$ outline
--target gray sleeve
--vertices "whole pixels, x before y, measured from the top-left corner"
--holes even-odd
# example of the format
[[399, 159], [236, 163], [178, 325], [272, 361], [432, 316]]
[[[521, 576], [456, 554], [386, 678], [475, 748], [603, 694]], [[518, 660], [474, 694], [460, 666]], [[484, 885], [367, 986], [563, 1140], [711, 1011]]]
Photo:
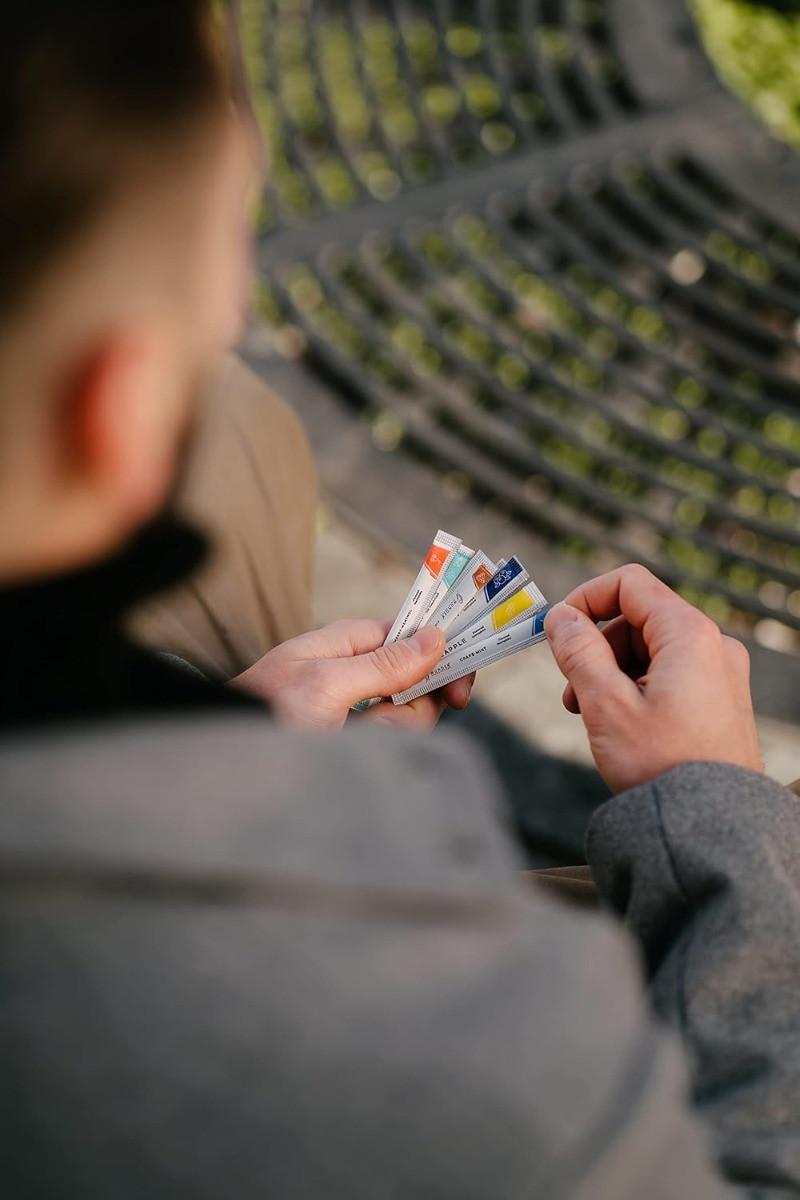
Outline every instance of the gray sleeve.
[[680, 1033], [691, 1057], [693, 1102], [712, 1132], [717, 1158], [726, 1177], [754, 1195], [774, 1197], [800, 1194], [800, 1031], [800, 802], [792, 793], [767, 778], [739, 768], [713, 763], [690, 763], [614, 799], [595, 814], [586, 851], [602, 896], [622, 917], [642, 947], [655, 1013]]
[[714, 1166], [704, 1130], [687, 1103], [688, 1075], [677, 1037], [658, 1028], [647, 1008], [632, 946], [614, 921], [557, 907], [518, 881], [519, 860], [495, 813], [496, 783], [465, 743], [344, 732], [337, 738], [310, 738], [239, 717], [154, 727], [147, 736], [104, 728], [76, 743], [67, 735], [0, 755], [0, 1149], [5, 1195], [50, 1200], [184, 1200], [295, 1198], [312, 1200], [718, 1200], [729, 1193]]
[[305, 892], [270, 883], [262, 899], [245, 883], [241, 889], [156, 879], [143, 892], [134, 879], [80, 884], [58, 880], [58, 894], [39, 893], [33, 910], [24, 897], [7, 895], [0, 933], [7, 989], [0, 1003], [0, 1049], [5, 1070], [0, 1097], [0, 1156], [8, 1197], [146, 1200], [299, 1198], [311, 1200], [719, 1200], [729, 1194], [714, 1170], [703, 1131], [686, 1103], [686, 1071], [676, 1040], [653, 1027], [627, 941], [606, 919], [577, 917], [534, 900], [486, 901], [482, 913], [433, 897], [397, 902], [391, 895], [327, 892], [319, 905]]

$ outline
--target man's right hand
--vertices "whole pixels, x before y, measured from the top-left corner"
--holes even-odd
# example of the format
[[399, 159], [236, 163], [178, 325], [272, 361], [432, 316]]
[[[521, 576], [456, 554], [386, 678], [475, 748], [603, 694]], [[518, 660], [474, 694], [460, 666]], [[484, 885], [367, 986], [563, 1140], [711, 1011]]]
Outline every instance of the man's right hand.
[[[582, 715], [598, 769], [614, 793], [648, 781], [682, 762], [701, 760], [726, 762], [759, 771], [763, 770], [749, 687], [749, 657], [742, 643], [721, 634], [715, 623], [672, 591], [644, 567], [630, 564], [578, 587], [548, 614], [545, 627], [556, 661], [568, 681], [563, 700], [567, 708]], [[601, 633], [595, 622], [610, 621]]]

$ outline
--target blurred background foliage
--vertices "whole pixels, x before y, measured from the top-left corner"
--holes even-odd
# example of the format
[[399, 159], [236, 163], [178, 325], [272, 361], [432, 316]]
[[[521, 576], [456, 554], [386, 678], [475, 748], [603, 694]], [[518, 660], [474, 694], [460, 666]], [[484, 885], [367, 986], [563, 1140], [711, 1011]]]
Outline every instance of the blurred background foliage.
[[795, 145], [800, 145], [800, 12], [776, 11], [768, 6], [754, 5], [743, 0], [693, 0], [694, 12], [708, 52], [723, 82], [744, 99], [777, 136]]
[[[423, 83], [417, 103], [406, 94], [399, 70], [396, 28], [389, 16], [382, 18], [372, 10], [359, 37], [365, 61], [357, 62], [357, 47], [344, 19], [326, 18], [319, 39], [319, 70], [326, 89], [335, 102], [335, 125], [348, 142], [361, 149], [357, 161], [358, 174], [372, 198], [389, 200], [402, 188], [397, 168], [374, 143], [375, 114], [370, 99], [379, 106], [390, 137], [402, 149], [407, 176], [422, 183], [434, 174], [430, 149], [419, 143], [419, 107], [444, 130], [452, 129], [462, 106], [484, 121], [481, 137], [485, 148], [499, 157], [515, 148], [515, 130], [497, 118], [501, 100], [495, 80], [476, 68], [465, 73], [461, 95], [439, 56], [435, 24], [418, 17], [408, 25], [405, 51]], [[273, 182], [283, 210], [297, 218], [311, 215], [314, 204], [308, 178], [298, 166], [276, 106], [277, 95], [298, 136], [314, 149], [314, 184], [330, 207], [345, 209], [358, 202], [357, 184], [335, 151], [310, 60], [307, 22], [314, 7], [287, 0], [272, 7], [265, 0], [240, 0], [245, 50], [260, 122], [270, 154]], [[800, 146], [800, 4], [752, 3], [747, 0], [687, 0], [709, 55], [723, 83], [743, 99], [779, 138]], [[478, 60], [482, 31], [466, 24], [456, 24], [448, 32], [447, 51], [466, 65]], [[562, 29], [543, 24], [538, 31], [539, 50], [553, 63], [570, 56], [570, 46]], [[522, 92], [514, 98], [525, 121], [544, 120], [545, 105], [538, 94]], [[596, 61], [596, 70], [611, 77], [618, 68], [611, 56]], [[262, 215], [264, 231], [273, 228], [275, 215], [266, 204]], [[602, 0], [580, 0], [586, 11], [602, 8]], [[264, 41], [273, 43], [270, 55], [263, 56]], [[374, 96], [365, 96], [365, 81]]]

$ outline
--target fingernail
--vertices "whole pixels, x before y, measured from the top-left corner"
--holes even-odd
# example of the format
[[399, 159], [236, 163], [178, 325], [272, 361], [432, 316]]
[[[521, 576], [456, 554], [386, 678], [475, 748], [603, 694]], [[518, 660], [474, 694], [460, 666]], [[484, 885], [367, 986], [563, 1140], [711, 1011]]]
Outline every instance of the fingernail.
[[557, 636], [559, 632], [578, 620], [580, 615], [577, 609], [561, 601], [552, 607], [545, 620], [545, 631], [549, 639]]
[[421, 629], [409, 640], [409, 644], [414, 651], [423, 656], [427, 656], [443, 649], [444, 645], [444, 636], [437, 627], [428, 626]]

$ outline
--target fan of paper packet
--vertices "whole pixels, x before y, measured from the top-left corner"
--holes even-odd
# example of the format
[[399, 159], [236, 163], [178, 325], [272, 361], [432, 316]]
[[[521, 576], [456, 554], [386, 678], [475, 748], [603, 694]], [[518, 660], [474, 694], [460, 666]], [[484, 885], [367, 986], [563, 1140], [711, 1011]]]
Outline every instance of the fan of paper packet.
[[[501, 659], [516, 653], [544, 639], [544, 619], [548, 610], [547, 601], [517, 557], [494, 562], [482, 551], [474, 551], [462, 544], [459, 538], [439, 530], [413, 584], [386, 638], [387, 645], [412, 636], [423, 625], [439, 627], [447, 639], [445, 649], [437, 667], [416, 686], [391, 696], [395, 705], [404, 704]], [[363, 710], [380, 701], [375, 699], [362, 701], [354, 707]]]

